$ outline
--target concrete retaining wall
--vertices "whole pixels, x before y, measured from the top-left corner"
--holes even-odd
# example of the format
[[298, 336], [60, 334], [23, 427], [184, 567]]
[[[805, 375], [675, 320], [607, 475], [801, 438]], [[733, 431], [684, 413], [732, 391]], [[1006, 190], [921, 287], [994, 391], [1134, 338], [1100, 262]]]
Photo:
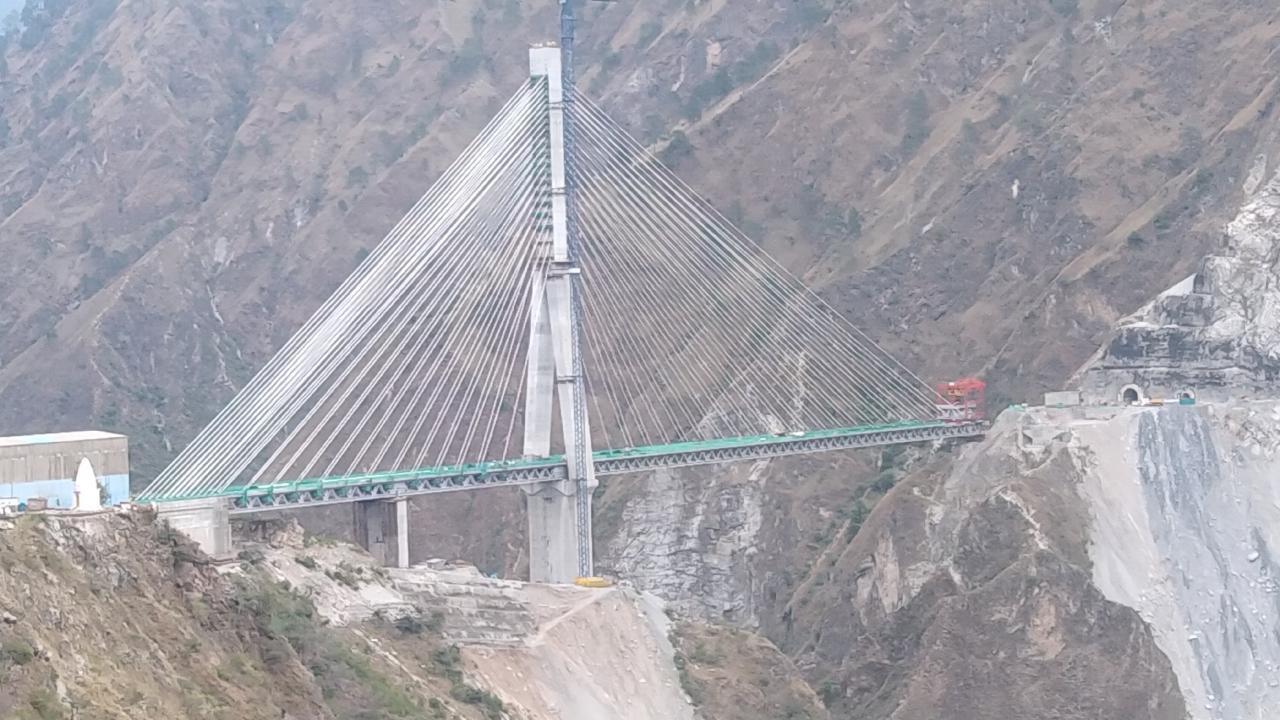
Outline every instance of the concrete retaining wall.
[[176, 530], [181, 532], [199, 545], [205, 553], [218, 560], [225, 560], [234, 557], [234, 548], [232, 543], [229, 507], [224, 500], [212, 499], [180, 502], [169, 502], [157, 505], [158, 516]]

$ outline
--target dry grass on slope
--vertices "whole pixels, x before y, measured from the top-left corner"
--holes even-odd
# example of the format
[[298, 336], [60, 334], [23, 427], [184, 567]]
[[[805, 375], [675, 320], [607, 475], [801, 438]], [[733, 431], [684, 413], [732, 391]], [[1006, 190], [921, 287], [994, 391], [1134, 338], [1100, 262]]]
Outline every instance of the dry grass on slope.
[[214, 569], [200, 552], [153, 519], [141, 513], [73, 519], [27, 515], [16, 522], [0, 521], [0, 717], [21, 720], [178, 718], [332, 720], [367, 718], [490, 720], [501, 716], [501, 702], [464, 684], [455, 655], [424, 621], [409, 618], [372, 621], [371, 631], [400, 637], [432, 659], [412, 673], [390, 661], [360, 630], [327, 627], [310, 599], [266, 576], [249, 557], [237, 568]]
[[673, 641], [677, 650], [676, 661], [684, 688], [705, 720], [830, 720], [830, 715], [815, 692], [800, 676], [793, 663], [765, 638], [743, 630], [700, 623], [682, 622], [673, 627]]

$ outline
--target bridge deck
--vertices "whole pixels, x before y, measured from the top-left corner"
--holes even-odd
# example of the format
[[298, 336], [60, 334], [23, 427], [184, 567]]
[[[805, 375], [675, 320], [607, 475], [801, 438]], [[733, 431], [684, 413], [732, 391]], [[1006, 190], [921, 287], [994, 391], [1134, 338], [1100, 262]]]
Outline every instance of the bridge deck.
[[[232, 501], [234, 515], [279, 509], [353, 502], [364, 500], [536, 483], [568, 479], [563, 455], [544, 458], [497, 461], [403, 471], [309, 479], [292, 482], [234, 487], [220, 492], [174, 497], [137, 497], [136, 502], [151, 503], [221, 497]], [[837, 450], [981, 436], [988, 426], [985, 422], [926, 422], [910, 421], [890, 424], [729, 438], [594, 452], [595, 472], [600, 476]]]

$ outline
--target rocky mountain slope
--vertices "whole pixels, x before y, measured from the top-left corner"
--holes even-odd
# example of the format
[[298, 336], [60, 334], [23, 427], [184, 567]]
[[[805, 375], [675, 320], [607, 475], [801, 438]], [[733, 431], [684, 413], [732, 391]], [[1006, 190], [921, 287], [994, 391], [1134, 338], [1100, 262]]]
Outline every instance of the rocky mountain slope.
[[[1017, 397], [1063, 379], [1093, 348], [1110, 321], [1184, 273], [1203, 249], [1274, 131], [1270, 63], [1274, 11], [1251, 1], [1191, 7], [1170, 0], [943, 3], [697, 2], [666, 1], [590, 6], [584, 24], [582, 84], [644, 140], [676, 139], [669, 157], [683, 175], [923, 375], [948, 377], [986, 369], [1000, 397]], [[182, 444], [324, 297], [443, 168], [524, 73], [524, 44], [554, 34], [553, 4], [501, 2], [379, 3], [375, 9], [340, 3], [114, 0], [79, 3], [40, 0], [27, 29], [6, 36], [0, 86], [0, 241], [9, 260], [0, 270], [0, 427], [7, 431], [94, 421], [131, 431], [145, 473]]]
[[[426, 656], [441, 652], [410, 677], [355, 631], [324, 628], [313, 602], [250, 563], [233, 577], [221, 576], [193, 546], [144, 516], [101, 515], [73, 520], [32, 516], [0, 524], [0, 717], [25, 719], [200, 717], [327, 720], [358, 717], [495, 719], [498, 715], [484, 702], [488, 696], [467, 691], [458, 666], [441, 640], [424, 633], [408, 639]], [[398, 632], [390, 627], [381, 630], [394, 638]]]
[[438, 566], [386, 571], [359, 549], [308, 536], [293, 524], [260, 525], [236, 565], [216, 565], [144, 511], [72, 516], [32, 516], [0, 521], [0, 717], [22, 720], [68, 720], [72, 718], [251, 718], [299, 720], [599, 720], [762, 720], [775, 717], [819, 720], [825, 712], [794, 666], [767, 641], [749, 634], [692, 623], [672, 624], [659, 600], [625, 587], [601, 589], [537, 586], [485, 577], [468, 566]]
[[[1102, 342], [1111, 324], [1190, 272], [1236, 206], [1274, 171], [1277, 9], [1247, 0], [1192, 4], [1168, 0], [757, 2], [661, 0], [590, 7], [584, 25], [582, 85], [681, 173], [866, 330], [929, 378], [985, 371], [997, 405], [1059, 385]], [[144, 477], [224, 403], [440, 172], [523, 74], [523, 45], [553, 34], [552, 4], [505, 2], [376, 3], [108, 0], [74, 4], [44, 0], [25, 31], [7, 36], [0, 59], [0, 432], [96, 423], [131, 433]], [[922, 717], [946, 705], [975, 718], [995, 715], [1175, 718], [1202, 699], [1229, 695], [1212, 674], [1169, 643], [1179, 620], [1142, 622], [1150, 598], [1104, 582], [1087, 526], [1096, 508], [1070, 484], [1085, 477], [1058, 444], [1025, 443], [1009, 419], [984, 446], [790, 461], [607, 485], [598, 510], [603, 561], [696, 615], [761, 629], [794, 661], [835, 716]], [[521, 529], [516, 495], [459, 498], [414, 511], [433, 543], [415, 548], [415, 558], [482, 550], [491, 569], [518, 567]], [[991, 651], [991, 660], [972, 662], [972, 647]]]
[[[778, 483], [779, 468], [719, 475], [713, 487], [696, 486], [703, 501], [642, 486], [624, 510], [639, 519], [610, 550], [624, 573], [668, 591], [690, 577], [714, 578], [714, 589], [682, 607], [709, 615], [722, 597], [742, 601], [721, 605], [729, 619], [757, 626], [795, 660], [835, 716], [902, 718], [923, 717], [943, 706], [955, 718], [1030, 717], [1266, 718], [1280, 683], [1280, 609], [1271, 554], [1277, 522], [1274, 478], [1280, 391], [1270, 339], [1280, 330], [1278, 183], [1257, 174], [1247, 185], [1251, 196], [1225, 230], [1217, 250], [1198, 264], [1201, 271], [1122, 320], [1092, 362], [1077, 374], [1092, 404], [1068, 409], [1007, 409], [983, 442], [879, 460], [887, 496], [849, 478], [860, 497], [829, 515], [832, 529], [811, 538], [810, 560], [800, 567], [777, 563], [778, 552], [796, 538], [784, 519], [822, 513], [777, 511], [799, 479]], [[1122, 408], [1115, 393], [1089, 394], [1096, 374], [1112, 374], [1168, 405]], [[777, 613], [768, 606], [782, 572], [794, 572]], [[1180, 405], [1176, 388], [1201, 397], [1200, 404]], [[664, 523], [644, 509], [666, 507], [675, 521]]]
[[1138, 611], [1111, 601], [1091, 581], [1091, 506], [1076, 492], [1078, 469], [1062, 444], [1046, 447], [1056, 428], [1028, 436], [1019, 412], [1003, 414], [988, 439], [960, 450], [954, 463], [935, 462], [912, 473], [870, 515], [857, 534], [833, 544], [769, 631], [808, 673], [837, 717], [917, 718], [946, 707], [948, 717], [963, 720], [999, 717], [1185, 718], [1186, 707], [1175, 672]]

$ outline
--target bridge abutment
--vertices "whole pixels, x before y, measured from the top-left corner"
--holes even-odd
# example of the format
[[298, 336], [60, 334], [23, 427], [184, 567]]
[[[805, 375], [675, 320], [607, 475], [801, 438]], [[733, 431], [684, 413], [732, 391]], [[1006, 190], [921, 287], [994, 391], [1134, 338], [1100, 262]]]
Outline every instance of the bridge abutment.
[[234, 557], [234, 547], [232, 542], [229, 507], [226, 501], [221, 499], [204, 499], [191, 501], [169, 502], [157, 506], [157, 516], [175, 530], [181, 532], [198, 545], [201, 550], [216, 560], [227, 560]]
[[531, 582], [558, 584], [572, 584], [578, 575], [578, 535], [576, 525], [576, 497], [572, 482], [558, 481], [527, 486], [523, 488], [526, 498], [529, 535], [529, 569]]

